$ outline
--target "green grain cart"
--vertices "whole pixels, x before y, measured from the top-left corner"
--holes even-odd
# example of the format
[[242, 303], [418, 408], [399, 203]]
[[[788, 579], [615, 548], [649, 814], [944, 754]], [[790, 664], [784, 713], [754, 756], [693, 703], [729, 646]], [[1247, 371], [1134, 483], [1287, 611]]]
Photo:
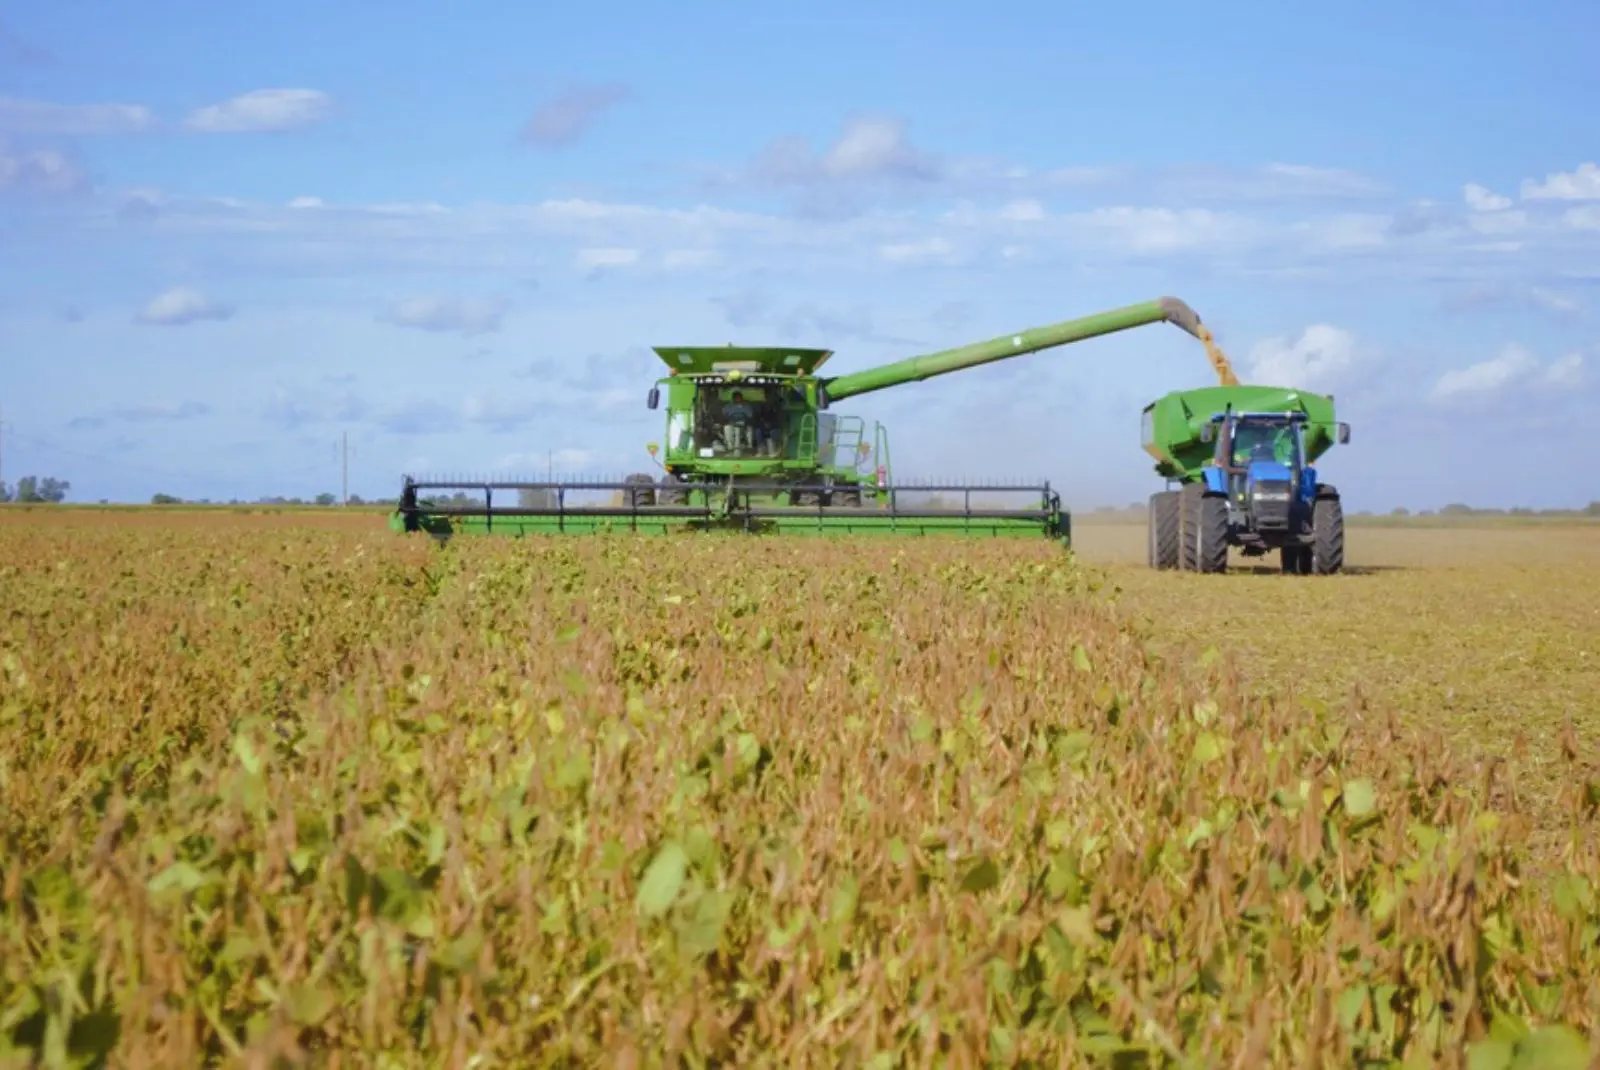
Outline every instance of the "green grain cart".
[[[406, 476], [391, 528], [446, 537], [457, 533], [530, 534], [627, 530], [657, 533], [720, 529], [811, 534], [944, 534], [1051, 537], [1070, 543], [1070, 518], [1051, 484], [897, 484], [892, 480], [887, 430], [851, 415], [832, 412], [832, 404], [869, 393], [1156, 322], [1169, 322], [1202, 340], [1225, 381], [1232, 375], [1199, 318], [1183, 301], [1168, 297], [834, 377], [818, 374], [833, 351], [798, 347], [654, 346], [668, 371], [648, 392], [649, 409], [665, 408], [665, 440], [647, 447], [663, 474], [635, 473], [621, 482], [436, 480]], [[1026, 501], [1000, 504], [993, 499], [1021, 494]], [[596, 493], [610, 500], [582, 501]]]

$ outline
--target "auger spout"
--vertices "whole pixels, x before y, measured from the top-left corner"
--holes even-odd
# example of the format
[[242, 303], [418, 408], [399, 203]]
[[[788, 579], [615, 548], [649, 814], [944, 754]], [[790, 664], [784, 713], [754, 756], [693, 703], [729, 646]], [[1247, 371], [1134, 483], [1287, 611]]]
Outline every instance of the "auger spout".
[[1172, 296], [1154, 300], [916, 357], [825, 380], [825, 387], [830, 400], [839, 400], [930, 377], [1163, 321], [1169, 322], [1202, 341], [1224, 385], [1238, 382], [1197, 314], [1183, 301]]

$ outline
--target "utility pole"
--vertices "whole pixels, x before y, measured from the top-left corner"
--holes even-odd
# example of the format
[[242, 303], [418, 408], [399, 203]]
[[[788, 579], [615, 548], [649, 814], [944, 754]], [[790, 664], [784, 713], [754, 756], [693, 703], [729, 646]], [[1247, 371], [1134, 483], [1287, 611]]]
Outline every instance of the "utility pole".
[[349, 498], [348, 489], [348, 432], [344, 431], [342, 435], [341, 448], [341, 507], [347, 507]]

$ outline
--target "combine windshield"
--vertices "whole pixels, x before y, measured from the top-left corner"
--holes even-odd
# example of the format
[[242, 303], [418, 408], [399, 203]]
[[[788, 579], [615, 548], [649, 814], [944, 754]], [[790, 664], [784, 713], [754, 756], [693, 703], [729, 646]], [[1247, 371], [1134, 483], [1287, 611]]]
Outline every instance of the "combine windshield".
[[695, 416], [695, 446], [702, 456], [737, 458], [781, 457], [785, 446], [786, 414], [779, 390], [771, 387], [752, 386], [708, 387], [700, 391]]

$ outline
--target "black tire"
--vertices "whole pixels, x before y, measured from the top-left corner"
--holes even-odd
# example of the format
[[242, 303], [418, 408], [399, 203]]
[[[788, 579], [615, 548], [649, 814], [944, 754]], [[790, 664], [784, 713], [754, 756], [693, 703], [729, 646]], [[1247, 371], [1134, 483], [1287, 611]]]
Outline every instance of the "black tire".
[[679, 481], [670, 476], [665, 476], [661, 481], [656, 491], [656, 503], [662, 505], [681, 505], [687, 500], [687, 492], [678, 485]]
[[1344, 564], [1344, 522], [1341, 499], [1335, 494], [1321, 493], [1314, 502], [1312, 523], [1313, 539], [1310, 555], [1310, 572], [1319, 575], [1331, 575], [1341, 571]]
[[1159, 570], [1170, 570], [1178, 567], [1180, 532], [1179, 518], [1180, 494], [1176, 491], [1163, 491], [1152, 495], [1149, 502], [1148, 525], [1148, 563], [1151, 568]]
[[1205, 492], [1203, 484], [1186, 484], [1178, 493], [1178, 519], [1179, 547], [1177, 567], [1183, 571], [1197, 571], [1195, 552], [1197, 533], [1200, 522], [1201, 505]]
[[825, 503], [822, 494], [816, 491], [806, 491], [804, 492], [795, 492], [792, 496], [792, 503], [797, 506], [814, 508]]
[[634, 473], [625, 478], [624, 483], [634, 488], [624, 491], [624, 504], [636, 508], [653, 506], [656, 501], [655, 481], [648, 473]]
[[1228, 563], [1228, 508], [1227, 499], [1220, 495], [1207, 495], [1200, 499], [1198, 505], [1198, 523], [1193, 552], [1197, 572], [1215, 574], [1226, 572]]
[[832, 501], [834, 505], [849, 508], [860, 507], [862, 503], [862, 493], [859, 485], [837, 486], [832, 495]]

